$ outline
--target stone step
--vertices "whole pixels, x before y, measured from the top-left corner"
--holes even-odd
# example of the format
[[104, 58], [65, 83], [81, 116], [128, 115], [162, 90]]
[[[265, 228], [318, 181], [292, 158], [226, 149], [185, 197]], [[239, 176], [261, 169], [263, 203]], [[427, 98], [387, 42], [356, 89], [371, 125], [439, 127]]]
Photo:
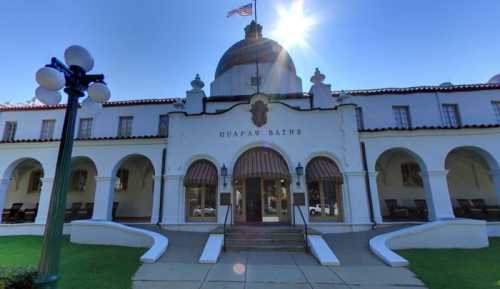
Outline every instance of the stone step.
[[269, 225], [257, 226], [248, 225], [244, 226], [239, 225], [226, 228], [226, 249], [231, 250], [260, 250], [283, 251], [304, 251], [305, 242], [302, 228], [289, 226], [273, 226]]
[[285, 247], [298, 245], [299, 246], [304, 246], [304, 241], [303, 239], [295, 240], [285, 240], [263, 239], [250, 239], [252, 240], [245, 239], [247, 240], [241, 239], [232, 239], [230, 240], [226, 240], [226, 244], [235, 245], [239, 245], [243, 246], [244, 245], [248, 246], [263, 245], [273, 245]]
[[239, 235], [226, 235], [226, 240], [230, 241], [235, 240], [265, 240], [281, 242], [284, 241], [301, 241], [305, 240], [303, 235], [283, 236], [254, 236], [250, 237]]

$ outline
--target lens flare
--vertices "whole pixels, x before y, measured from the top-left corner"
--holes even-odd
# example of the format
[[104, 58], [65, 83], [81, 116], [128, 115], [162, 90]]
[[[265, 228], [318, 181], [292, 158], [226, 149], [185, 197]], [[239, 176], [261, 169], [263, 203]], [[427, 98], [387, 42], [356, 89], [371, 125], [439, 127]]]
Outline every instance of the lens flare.
[[272, 33], [273, 38], [287, 48], [297, 45], [300, 46], [305, 46], [307, 43], [307, 33], [309, 30], [315, 23], [312, 17], [304, 16], [303, 4], [303, 0], [295, 0], [289, 8], [281, 6], [277, 8], [279, 19], [276, 28]]

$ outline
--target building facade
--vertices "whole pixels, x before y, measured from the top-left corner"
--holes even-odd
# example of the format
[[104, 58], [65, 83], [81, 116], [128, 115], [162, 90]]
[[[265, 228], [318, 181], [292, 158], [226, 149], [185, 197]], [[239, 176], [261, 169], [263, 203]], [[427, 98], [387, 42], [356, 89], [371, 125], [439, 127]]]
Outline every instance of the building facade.
[[[300, 211], [311, 226], [323, 232], [339, 232], [367, 230], [375, 224], [421, 222], [459, 217], [486, 219], [492, 228], [500, 224], [500, 145], [500, 76], [493, 77], [488, 83], [465, 85], [444, 84], [437, 86], [340, 91], [333, 90], [318, 69], [311, 78], [312, 86], [308, 93], [302, 92], [302, 81], [296, 74], [293, 60], [279, 44], [262, 36], [262, 26], [252, 22], [245, 30], [245, 38], [228, 49], [219, 62], [208, 96], [204, 93], [204, 84], [198, 76], [193, 80], [185, 98], [129, 100], [108, 102], [98, 110], [83, 105], [79, 108], [67, 206], [67, 220], [90, 219], [161, 224], [174, 229], [208, 231], [228, 220], [233, 224], [301, 223]], [[0, 146], [0, 205], [6, 210], [1, 220], [5, 223], [31, 222], [44, 225], [47, 216], [65, 107], [34, 104], [7, 105], [0, 106], [0, 130], [3, 134]]]

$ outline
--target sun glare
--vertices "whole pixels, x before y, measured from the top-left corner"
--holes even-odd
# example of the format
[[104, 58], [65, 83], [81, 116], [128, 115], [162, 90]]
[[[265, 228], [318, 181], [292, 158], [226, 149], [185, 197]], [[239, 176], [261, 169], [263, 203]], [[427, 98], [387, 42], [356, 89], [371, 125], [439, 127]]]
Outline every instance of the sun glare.
[[272, 33], [273, 37], [284, 46], [288, 48], [296, 45], [301, 46], [305, 46], [307, 43], [307, 32], [309, 31], [310, 27], [314, 25], [314, 20], [310, 17], [304, 16], [303, 5], [303, 0], [295, 0], [290, 7], [279, 6], [277, 10], [279, 18], [276, 28]]

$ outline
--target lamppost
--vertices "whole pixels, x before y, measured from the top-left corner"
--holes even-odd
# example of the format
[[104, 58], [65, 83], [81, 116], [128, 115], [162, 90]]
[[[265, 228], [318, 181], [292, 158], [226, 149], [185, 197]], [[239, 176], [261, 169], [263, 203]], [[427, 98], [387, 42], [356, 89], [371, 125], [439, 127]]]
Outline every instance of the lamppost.
[[221, 175], [223, 178], [223, 186], [226, 187], [227, 185], [226, 180], [226, 176], [227, 178], [228, 172], [227, 168], [224, 163], [223, 166], [221, 168]]
[[89, 52], [83, 47], [74, 45], [67, 48], [64, 54], [65, 64], [55, 57], [51, 58], [51, 63], [38, 70], [36, 74], [36, 80], [40, 86], [35, 90], [36, 98], [45, 105], [56, 105], [61, 101], [62, 97], [59, 90], [63, 88], [68, 97], [59, 149], [53, 186], [50, 198], [50, 202], [44, 235], [41, 256], [38, 269], [38, 275], [35, 282], [38, 289], [56, 289], [57, 285], [60, 259], [61, 245], [67, 194], [74, 137], [75, 123], [80, 98], [84, 96], [87, 90], [89, 99], [84, 102], [105, 103], [110, 97], [110, 92], [103, 80], [104, 76], [100, 74], [86, 74], [93, 68], [94, 62]]

